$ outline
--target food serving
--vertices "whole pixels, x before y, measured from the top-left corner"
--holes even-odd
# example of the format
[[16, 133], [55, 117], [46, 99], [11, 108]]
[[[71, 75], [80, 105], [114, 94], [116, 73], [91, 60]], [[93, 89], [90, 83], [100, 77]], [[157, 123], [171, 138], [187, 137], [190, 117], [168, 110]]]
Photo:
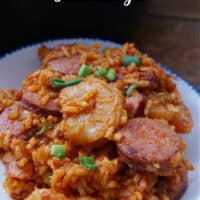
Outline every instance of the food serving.
[[62, 44], [54, 48], [49, 48], [42, 45], [38, 50], [41, 61], [41, 67], [36, 71], [28, 75], [23, 82], [19, 90], [10, 89], [0, 91], [0, 139], [1, 159], [5, 166], [5, 176], [4, 187], [12, 198], [20, 200], [102, 200], [179, 200], [187, 188], [188, 182], [187, 177], [189, 171], [194, 169], [184, 154], [186, 146], [180, 134], [190, 133], [193, 126], [193, 122], [190, 112], [184, 103], [172, 77], [168, 74], [152, 59], [138, 50], [133, 43], [126, 43], [120, 48], [110, 48], [100, 49], [100, 44], [93, 44], [89, 46], [78, 44]]

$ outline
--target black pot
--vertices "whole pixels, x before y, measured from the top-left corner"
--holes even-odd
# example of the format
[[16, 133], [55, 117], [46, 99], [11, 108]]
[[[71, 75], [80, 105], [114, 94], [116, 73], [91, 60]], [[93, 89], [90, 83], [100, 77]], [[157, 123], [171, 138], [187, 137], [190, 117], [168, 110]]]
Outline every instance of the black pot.
[[81, 37], [99, 38], [113, 40], [119, 42], [123, 42], [129, 40], [133, 31], [137, 29], [137, 24], [146, 11], [146, 1], [132, 1], [129, 7], [124, 7], [124, 0], [110, 1], [73, 1], [61, 0], [60, 4], [52, 0], [47, 1], [43, 0], [34, 0], [30, 1], [24, 0], [13, 0], [11, 1], [2, 1], [0, 7], [0, 12], [2, 24], [2, 29], [0, 33], [0, 53], [8, 51], [14, 48], [36, 42], [54, 38]]

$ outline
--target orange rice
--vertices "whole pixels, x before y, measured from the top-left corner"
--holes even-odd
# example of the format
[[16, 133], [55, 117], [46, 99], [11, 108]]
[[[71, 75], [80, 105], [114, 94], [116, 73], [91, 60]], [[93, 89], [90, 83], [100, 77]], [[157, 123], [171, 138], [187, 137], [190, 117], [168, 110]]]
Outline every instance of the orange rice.
[[[18, 91], [0, 91], [0, 138], [1, 158], [6, 168], [4, 187], [11, 197], [18, 200], [24, 199], [29, 200], [95, 200], [172, 200], [179, 199], [185, 190], [187, 183], [187, 171], [194, 169], [183, 154], [186, 147], [183, 142], [179, 158], [173, 158], [180, 163], [167, 174], [157, 174], [153, 172], [141, 171], [130, 167], [121, 160], [117, 150], [116, 143], [122, 139], [121, 135], [115, 133], [125, 126], [130, 117], [129, 112], [126, 108], [126, 91], [128, 86], [134, 84], [138, 86], [131, 94], [131, 98], [141, 94], [145, 97], [145, 106], [141, 112], [134, 113], [134, 117], [143, 117], [166, 121], [178, 134], [190, 132], [193, 124], [190, 112], [183, 102], [172, 77], [161, 68], [147, 55], [140, 52], [133, 43], [125, 43], [122, 48], [105, 48], [101, 52], [99, 43], [88, 46], [80, 44], [60, 45], [52, 50], [42, 45], [39, 49], [39, 55], [41, 59], [41, 68], [26, 77], [22, 84], [22, 88]], [[61, 89], [53, 88], [51, 84], [52, 78], [59, 78], [65, 81], [69, 81], [78, 77], [78, 73], [66, 74], [52, 68], [51, 61], [62, 59], [66, 61], [75, 57], [79, 59], [79, 66], [85, 64], [92, 67], [92, 73], [79, 84]], [[117, 74], [115, 81], [110, 82], [104, 77], [95, 77], [94, 72], [102, 67], [115, 70]], [[80, 163], [81, 156], [89, 156], [93, 158], [98, 168], [94, 170], [85, 169]], [[60, 144], [65, 145], [66, 151], [64, 158], [57, 158], [50, 153], [53, 144]], [[134, 56], [140, 58], [140, 68], [133, 62], [123, 68], [122, 56]], [[46, 121], [51, 122], [52, 126], [42, 134], [38, 133]], [[24, 103], [23, 98], [24, 92], [29, 92], [30, 99]], [[186, 185], [180, 190], [182, 181]], [[155, 168], [160, 166], [154, 164]]]

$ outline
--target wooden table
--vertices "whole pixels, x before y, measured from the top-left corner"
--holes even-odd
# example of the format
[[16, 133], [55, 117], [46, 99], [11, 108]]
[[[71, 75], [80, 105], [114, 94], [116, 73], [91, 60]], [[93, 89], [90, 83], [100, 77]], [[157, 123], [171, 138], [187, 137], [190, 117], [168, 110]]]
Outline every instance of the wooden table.
[[133, 36], [133, 40], [136, 41], [136, 46], [156, 59], [161, 63], [169, 67], [185, 79], [191, 83], [198, 89], [200, 89], [200, 0], [181, 0], [183, 1], [177, 0], [170, 1], [168, 0], [149, 0], [150, 2], [148, 8], [147, 16], [143, 19], [137, 28], [137, 31], [134, 31]]

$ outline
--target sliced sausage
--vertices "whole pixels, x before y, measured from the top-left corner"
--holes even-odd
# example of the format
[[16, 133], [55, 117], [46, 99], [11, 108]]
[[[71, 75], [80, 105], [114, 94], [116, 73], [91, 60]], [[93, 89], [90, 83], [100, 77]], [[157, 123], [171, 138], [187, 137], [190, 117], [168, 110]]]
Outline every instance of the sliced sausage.
[[48, 65], [56, 71], [60, 72], [64, 74], [70, 74], [68, 75], [76, 74], [78, 73], [80, 66], [80, 56], [74, 56], [70, 58], [63, 57], [52, 60], [48, 62]]
[[129, 120], [125, 127], [118, 131], [118, 133], [122, 134], [123, 138], [117, 145], [121, 159], [131, 167], [133, 167], [139, 170], [146, 171], [156, 172], [160, 173], [164, 170], [167, 170], [176, 166], [179, 164], [181, 157], [180, 150], [182, 142], [180, 138], [167, 123], [160, 121], [153, 120], [148, 118], [135, 118], [130, 120]]
[[6, 163], [6, 175], [11, 178], [15, 178], [21, 180], [31, 180], [33, 177], [34, 172], [33, 171], [34, 169], [32, 164], [28, 162], [22, 167], [24, 168], [19, 168], [17, 165], [17, 161], [15, 160], [10, 161], [12, 162]]
[[13, 112], [17, 112], [17, 117], [15, 118], [18, 118], [20, 108], [21, 108], [20, 104], [17, 103], [5, 109], [0, 116], [0, 132], [5, 132], [9, 131], [12, 132], [13, 135], [17, 136], [21, 134], [21, 131], [22, 125], [20, 121], [20, 120], [17, 119], [13, 120], [9, 119], [9, 113]]
[[54, 78], [61, 78], [61, 73], [57, 72], [50, 68], [46, 68], [41, 70], [39, 70], [27, 76], [27, 78], [23, 81], [22, 88], [22, 101], [26, 108], [34, 111], [39, 113], [41, 112], [45, 114], [59, 114], [59, 107], [56, 105], [55, 100], [58, 97], [59, 93], [59, 89], [56, 89], [52, 87], [51, 80]]
[[41, 96], [37, 93], [29, 91], [26, 89], [24, 89], [23, 92], [22, 98], [22, 102], [26, 108], [33, 111], [37, 113], [52, 114], [58, 115], [60, 114], [60, 110], [59, 106], [55, 103], [55, 99], [54, 98], [49, 100], [48, 101], [47, 103], [43, 105], [41, 102]]
[[138, 116], [142, 116], [144, 115], [145, 101], [145, 96], [140, 93], [136, 93], [135, 95], [130, 97], [126, 97], [125, 106], [125, 108], [128, 114], [128, 117], [131, 118]]
[[69, 200], [72, 198], [66, 198], [64, 195], [64, 194], [58, 192], [52, 189], [36, 189], [24, 200]]
[[0, 117], [0, 133], [5, 135], [7, 138], [11, 137], [15, 137], [25, 139], [27, 139], [32, 136], [31, 135], [30, 132], [33, 133], [32, 130], [33, 129], [37, 128], [36, 127], [33, 123], [34, 119], [39, 120], [37, 115], [34, 114], [24, 109], [21, 103], [18, 102], [5, 109], [4, 110], [1, 114]]

